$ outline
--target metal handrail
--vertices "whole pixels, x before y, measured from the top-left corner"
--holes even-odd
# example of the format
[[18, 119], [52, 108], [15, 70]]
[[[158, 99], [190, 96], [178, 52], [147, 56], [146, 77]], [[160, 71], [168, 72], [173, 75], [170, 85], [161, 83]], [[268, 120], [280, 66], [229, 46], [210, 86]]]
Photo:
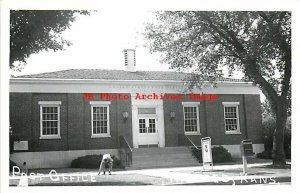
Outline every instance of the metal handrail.
[[194, 144], [190, 138], [185, 135], [184, 135], [188, 140], [197, 150], [202, 150], [200, 149]]
[[128, 165], [128, 166], [132, 164], [132, 149], [129, 144], [125, 137], [123, 136], [121, 136], [121, 140], [122, 139], [126, 142], [124, 143], [125, 142], [121, 143], [124, 145], [122, 145], [125, 151], [125, 157], [126, 165]]
[[128, 142], [124, 136], [122, 136], [126, 144], [130, 151], [131, 152], [132, 152], [132, 148], [130, 146]]

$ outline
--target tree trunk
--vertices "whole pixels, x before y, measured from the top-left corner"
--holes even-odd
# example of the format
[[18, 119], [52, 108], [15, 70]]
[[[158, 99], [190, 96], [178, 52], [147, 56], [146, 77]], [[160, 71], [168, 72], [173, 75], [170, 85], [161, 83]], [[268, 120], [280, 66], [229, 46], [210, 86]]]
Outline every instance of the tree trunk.
[[286, 163], [284, 149], [284, 136], [285, 126], [287, 118], [287, 114], [286, 109], [287, 111], [286, 105], [282, 105], [285, 103], [282, 101], [281, 101], [277, 103], [276, 108], [275, 114], [276, 122], [276, 126], [273, 137], [273, 149], [272, 153], [273, 165], [278, 166], [287, 164]]

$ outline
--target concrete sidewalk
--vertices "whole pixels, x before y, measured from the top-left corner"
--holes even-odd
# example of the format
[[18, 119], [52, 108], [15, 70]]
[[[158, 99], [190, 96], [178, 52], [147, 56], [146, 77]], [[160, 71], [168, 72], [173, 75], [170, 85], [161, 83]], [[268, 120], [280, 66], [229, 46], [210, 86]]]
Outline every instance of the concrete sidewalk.
[[[242, 174], [243, 168], [242, 164], [230, 165], [222, 165], [214, 166], [212, 171], [204, 171], [202, 166], [191, 167], [166, 168], [123, 171], [115, 171], [110, 175], [97, 175], [98, 171], [89, 171], [60, 173], [56, 173], [55, 177], [45, 174], [43, 178], [29, 179], [27, 184], [32, 185], [54, 186], [61, 185], [65, 186], [70, 185], [233, 185], [256, 184], [290, 184], [291, 178], [291, 168], [280, 169], [270, 168], [271, 162], [269, 163], [264, 163], [248, 164], [248, 172], [246, 176]], [[20, 177], [10, 178], [10, 185], [18, 185]]]
[[232, 182], [233, 186], [237, 182], [246, 183], [250, 182], [260, 184], [274, 184], [279, 183], [277, 179], [284, 178], [291, 178], [291, 169], [280, 169], [268, 168], [267, 166], [271, 165], [271, 161], [270, 163], [248, 164], [248, 171], [246, 175], [243, 175], [243, 165], [239, 164], [235, 165], [222, 165], [214, 166], [212, 171], [203, 170], [203, 166], [195, 167], [167, 168], [163, 169], [151, 169], [145, 170], [125, 171], [120, 173], [128, 174], [132, 173], [158, 177], [168, 179], [174, 183], [172, 184], [186, 184], [209, 183], [213, 183]]

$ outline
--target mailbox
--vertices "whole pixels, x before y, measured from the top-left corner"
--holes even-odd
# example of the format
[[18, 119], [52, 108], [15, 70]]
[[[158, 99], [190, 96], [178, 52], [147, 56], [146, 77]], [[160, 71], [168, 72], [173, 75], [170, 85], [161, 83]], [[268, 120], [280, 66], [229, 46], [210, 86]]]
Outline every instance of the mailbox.
[[253, 145], [251, 140], [243, 140], [241, 143], [241, 150], [242, 156], [253, 156], [254, 154], [253, 149]]

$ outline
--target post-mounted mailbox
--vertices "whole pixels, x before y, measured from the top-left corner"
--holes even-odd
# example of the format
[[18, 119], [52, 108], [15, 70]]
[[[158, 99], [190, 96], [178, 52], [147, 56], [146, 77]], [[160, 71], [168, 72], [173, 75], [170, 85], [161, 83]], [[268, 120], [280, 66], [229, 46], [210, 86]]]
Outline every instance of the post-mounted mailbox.
[[253, 145], [251, 140], [243, 140], [241, 143], [241, 150], [242, 156], [253, 156], [254, 154], [253, 149]]
[[253, 145], [251, 140], [245, 140], [241, 141], [241, 146], [240, 144], [241, 149], [241, 153], [243, 161], [243, 173], [244, 175], [247, 174], [247, 157], [253, 156], [254, 154], [253, 149]]

